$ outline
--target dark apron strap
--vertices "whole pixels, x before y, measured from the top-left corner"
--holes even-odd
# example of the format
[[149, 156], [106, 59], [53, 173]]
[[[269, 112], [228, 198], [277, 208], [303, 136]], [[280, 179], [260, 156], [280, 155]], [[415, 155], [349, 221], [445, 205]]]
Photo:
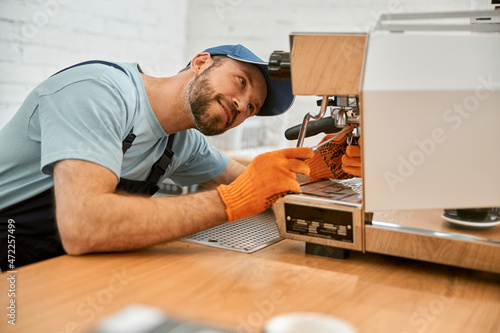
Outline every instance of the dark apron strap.
[[128, 74], [125, 69], [118, 65], [114, 63], [106, 61], [98, 60], [89, 60], [91, 61], [87, 61], [76, 64], [63, 69], [59, 71], [52, 75], [51, 76], [51, 77], [56, 75], [62, 72], [72, 68], [84, 65], [93, 64], [102, 64], [104, 65], [111, 66], [121, 71], [127, 75], [128, 77]]
[[134, 140], [135, 140], [136, 136], [133, 132], [133, 127], [125, 139], [122, 143], [122, 150], [123, 154], [125, 154], [127, 150], [131, 147]]
[[156, 184], [163, 176], [165, 173], [167, 168], [171, 162], [174, 155], [172, 148], [175, 136], [175, 133], [169, 136], [168, 140], [167, 145], [162, 155], [152, 167], [149, 175], [146, 181], [151, 182]]
[[[132, 194], [152, 196], [157, 192], [159, 188], [157, 184], [158, 182], [163, 176], [172, 160], [174, 153], [172, 149], [175, 136], [175, 133], [169, 136], [166, 147], [161, 157], [153, 165], [147, 179], [144, 181], [133, 180], [122, 178], [121, 177], [115, 191], [122, 191]], [[125, 140], [121, 149], [125, 151], [132, 145], [125, 149]]]

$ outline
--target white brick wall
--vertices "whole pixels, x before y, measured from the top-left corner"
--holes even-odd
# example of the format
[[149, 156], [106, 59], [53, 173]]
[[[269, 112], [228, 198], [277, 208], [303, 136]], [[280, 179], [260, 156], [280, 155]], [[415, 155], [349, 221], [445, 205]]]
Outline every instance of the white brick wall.
[[137, 61], [148, 74], [160, 76], [174, 74], [186, 64], [185, 48], [187, 1], [173, 0], [0, 0], [0, 128], [10, 119], [29, 92], [44, 79], [58, 70], [75, 63], [91, 59], [102, 59], [116, 61]]
[[[146, 72], [157, 76], [174, 74], [186, 64], [186, 60], [206, 48], [217, 44], [242, 43], [266, 60], [275, 49], [289, 50], [289, 33], [299, 31], [365, 31], [373, 26], [381, 13], [391, 12], [465, 10], [475, 6], [485, 6], [487, 0], [297, 0], [89, 0], [0, 0], [0, 128], [8, 121], [31, 89], [45, 78], [63, 67], [88, 59], [101, 59], [123, 61], [138, 61]], [[288, 127], [299, 123], [306, 112], [317, 110], [313, 98], [298, 97], [294, 106], [286, 115], [267, 120], [266, 125], [269, 142], [274, 146], [287, 145], [282, 133]]]
[[[318, 0], [193, 0], [189, 1], [187, 32], [187, 56], [191, 56], [208, 47], [220, 44], [235, 44], [240, 43], [248, 47], [264, 60], [268, 60], [271, 53], [275, 50], [289, 51], [289, 36], [291, 32], [364, 32], [372, 29], [382, 13], [446, 11], [468, 10], [479, 7], [488, 0], [340, 0], [332, 1]], [[287, 142], [283, 134], [286, 128], [300, 123], [307, 112], [318, 112], [314, 97], [310, 98], [298, 96], [291, 110], [284, 115], [266, 119], [264, 127], [268, 129], [265, 135], [272, 146], [277, 147], [291, 146], [297, 143]], [[226, 140], [218, 137], [217, 141], [228, 141], [232, 131], [242, 130], [234, 129], [225, 134]], [[308, 141], [312, 144], [313, 140], [317, 143], [318, 137]]]

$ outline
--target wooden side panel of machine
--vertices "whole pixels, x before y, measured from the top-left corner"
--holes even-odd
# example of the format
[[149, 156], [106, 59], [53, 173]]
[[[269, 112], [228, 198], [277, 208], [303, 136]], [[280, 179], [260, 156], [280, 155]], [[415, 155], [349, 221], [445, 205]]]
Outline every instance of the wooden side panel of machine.
[[466, 268], [474, 269], [496, 273], [500, 273], [500, 246], [495, 244], [490, 244], [443, 237], [435, 237], [431, 236], [381, 228], [376, 226], [365, 225], [366, 251], [370, 252], [390, 255]]
[[294, 95], [359, 95], [360, 81], [367, 38], [365, 34], [325, 34], [323, 35], [291, 35], [291, 68], [292, 86]]

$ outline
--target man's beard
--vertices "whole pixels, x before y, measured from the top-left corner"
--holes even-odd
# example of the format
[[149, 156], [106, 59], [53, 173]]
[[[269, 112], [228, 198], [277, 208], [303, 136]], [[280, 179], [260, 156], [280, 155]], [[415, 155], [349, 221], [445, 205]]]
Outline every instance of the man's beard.
[[[196, 128], [203, 134], [209, 136], [213, 136], [221, 134], [228, 130], [230, 126], [234, 123], [235, 118], [226, 126], [222, 128], [218, 128], [218, 125], [221, 121], [221, 117], [211, 115], [209, 111], [211, 101], [223, 100], [222, 96], [216, 94], [208, 79], [208, 74], [212, 68], [209, 68], [201, 73], [190, 82], [187, 87], [187, 94], [188, 100], [191, 110]], [[233, 112], [233, 116], [236, 112], [230, 103], [226, 103], [231, 109], [227, 112]]]

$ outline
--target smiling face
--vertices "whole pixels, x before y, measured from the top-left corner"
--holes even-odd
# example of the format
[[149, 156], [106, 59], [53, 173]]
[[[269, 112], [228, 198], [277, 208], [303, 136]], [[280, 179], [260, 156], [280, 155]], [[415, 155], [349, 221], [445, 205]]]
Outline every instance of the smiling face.
[[224, 57], [202, 71], [188, 84], [186, 92], [196, 128], [205, 135], [218, 135], [242, 123], [245, 119], [258, 113], [267, 96], [267, 84], [261, 71], [254, 65]]

